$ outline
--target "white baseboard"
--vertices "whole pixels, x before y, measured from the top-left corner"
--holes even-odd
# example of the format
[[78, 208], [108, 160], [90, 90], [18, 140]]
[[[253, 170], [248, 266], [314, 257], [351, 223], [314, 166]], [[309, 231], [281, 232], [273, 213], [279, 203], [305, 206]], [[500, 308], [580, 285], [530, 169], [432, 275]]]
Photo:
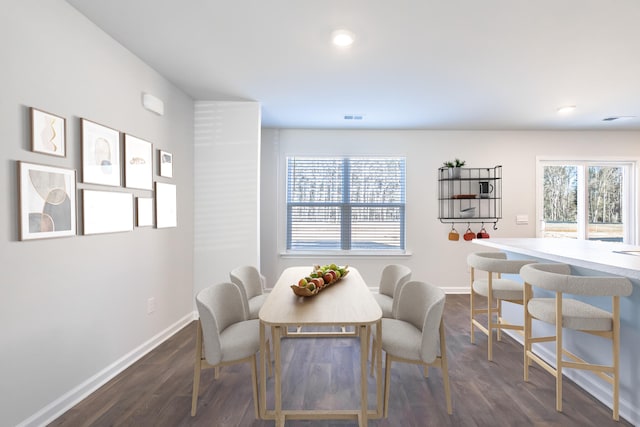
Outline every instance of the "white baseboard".
[[36, 427], [45, 426], [84, 399], [159, 345], [165, 341], [192, 321], [198, 317], [195, 311], [186, 315], [182, 318], [144, 343], [81, 384], [66, 393], [43, 408], [25, 420], [19, 423], [17, 427]]

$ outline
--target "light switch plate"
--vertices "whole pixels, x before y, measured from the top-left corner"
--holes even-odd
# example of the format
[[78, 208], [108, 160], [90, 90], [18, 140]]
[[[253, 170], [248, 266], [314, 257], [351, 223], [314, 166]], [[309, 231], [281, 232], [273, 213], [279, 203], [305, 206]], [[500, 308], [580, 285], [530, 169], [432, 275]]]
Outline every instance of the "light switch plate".
[[517, 215], [516, 218], [516, 224], [519, 225], [527, 225], [528, 223], [528, 215], [524, 214], [520, 215]]

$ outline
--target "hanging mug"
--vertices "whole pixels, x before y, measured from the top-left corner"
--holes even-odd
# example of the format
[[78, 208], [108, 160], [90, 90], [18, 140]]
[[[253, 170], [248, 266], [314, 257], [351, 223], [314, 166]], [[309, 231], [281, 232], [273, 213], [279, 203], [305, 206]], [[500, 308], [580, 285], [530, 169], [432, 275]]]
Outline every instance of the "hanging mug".
[[452, 226], [452, 228], [448, 235], [448, 240], [453, 241], [458, 241], [460, 237], [460, 236], [456, 229]]
[[484, 225], [479, 232], [477, 234], [477, 238], [480, 239], [485, 239], [490, 237], [490, 235], [489, 235], [484, 227]]
[[472, 239], [476, 238], [476, 234], [468, 227], [468, 228], [464, 235], [463, 236], [464, 240], [469, 241], [474, 240]]

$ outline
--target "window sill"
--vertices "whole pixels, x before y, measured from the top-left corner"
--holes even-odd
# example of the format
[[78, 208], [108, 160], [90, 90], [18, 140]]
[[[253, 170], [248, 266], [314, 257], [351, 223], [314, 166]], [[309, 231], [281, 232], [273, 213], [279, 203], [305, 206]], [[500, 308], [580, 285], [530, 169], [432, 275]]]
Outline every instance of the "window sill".
[[333, 257], [337, 256], [342, 257], [350, 257], [359, 258], [372, 257], [372, 258], [379, 257], [387, 257], [408, 258], [412, 256], [412, 253], [408, 251], [348, 251], [335, 250], [331, 251], [288, 251], [279, 253], [280, 258], [300, 258], [323, 257]]

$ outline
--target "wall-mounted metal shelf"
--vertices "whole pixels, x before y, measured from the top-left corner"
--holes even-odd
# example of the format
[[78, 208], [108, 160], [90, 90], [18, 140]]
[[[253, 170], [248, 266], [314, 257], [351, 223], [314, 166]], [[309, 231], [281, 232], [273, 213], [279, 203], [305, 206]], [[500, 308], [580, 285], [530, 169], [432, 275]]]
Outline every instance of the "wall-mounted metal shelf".
[[441, 167], [438, 171], [438, 193], [439, 219], [442, 223], [459, 224], [468, 223], [493, 223], [493, 228], [497, 230], [497, 221], [502, 218], [502, 166], [496, 166], [491, 168], [453, 168]]

